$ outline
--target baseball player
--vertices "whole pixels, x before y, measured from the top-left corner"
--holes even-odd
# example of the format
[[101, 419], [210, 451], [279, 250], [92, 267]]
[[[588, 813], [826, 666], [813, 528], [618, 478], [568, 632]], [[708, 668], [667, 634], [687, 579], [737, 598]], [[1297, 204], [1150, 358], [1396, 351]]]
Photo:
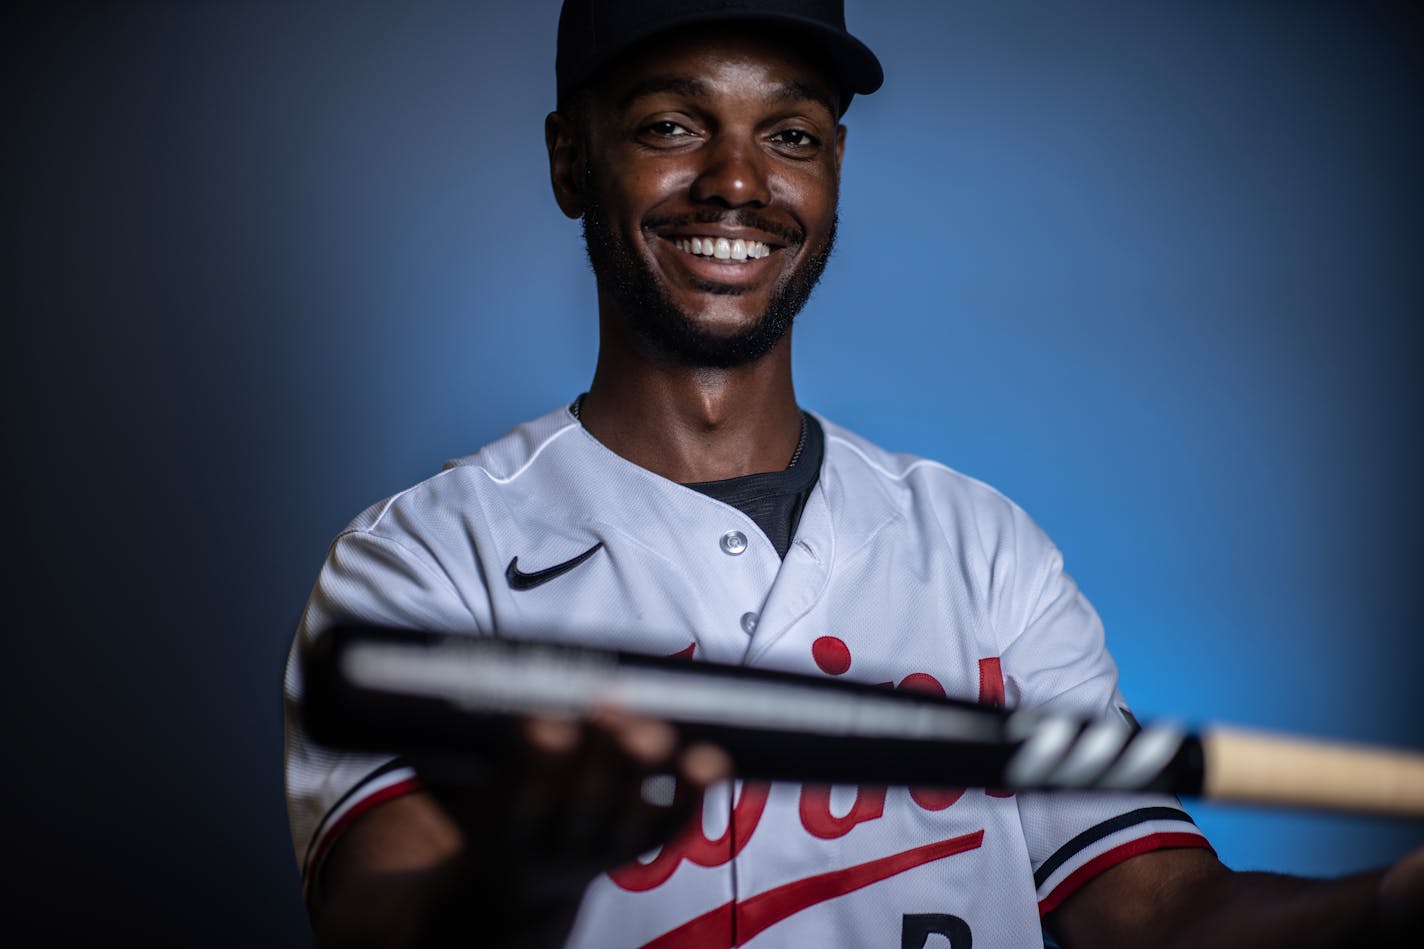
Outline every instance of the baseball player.
[[325, 945], [816, 946], [926, 946], [936, 934], [956, 949], [1042, 945], [1045, 929], [1068, 946], [1344, 944], [1386, 938], [1382, 910], [1417, 892], [1418, 865], [1341, 881], [1307, 881], [1227, 871], [1175, 798], [931, 788], [823, 787], [734, 781], [718, 748], [680, 745], [669, 725], [608, 710], [596, 722], [529, 721], [523, 758], [505, 770], [455, 775], [317, 746], [292, 711], [302, 691], [301, 645], [336, 621], [353, 620], [486, 636], [547, 639], [814, 674], [1005, 704], [1101, 715], [1127, 714], [1100, 624], [1048, 538], [1021, 509], [992, 489], [934, 462], [890, 453], [798, 406], [790, 372], [791, 327], [834, 245], [846, 107], [881, 86], [881, 64], [845, 27], [841, 2], [790, 0], [730, 4], [705, 0], [566, 0], [557, 35], [558, 108], [546, 123], [552, 187], [561, 210], [582, 221], [598, 285], [599, 355], [589, 391], [361, 514], [333, 543], [302, 621], [287, 672], [287, 780], [293, 837], [318, 935]]

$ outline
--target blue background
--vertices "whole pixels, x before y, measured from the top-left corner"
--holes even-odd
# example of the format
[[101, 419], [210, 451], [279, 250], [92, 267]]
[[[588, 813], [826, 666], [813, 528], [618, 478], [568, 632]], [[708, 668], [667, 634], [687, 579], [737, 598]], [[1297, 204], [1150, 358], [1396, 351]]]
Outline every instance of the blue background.
[[[32, 911], [57, 935], [81, 927], [210, 944], [302, 945], [306, 937], [282, 800], [279, 677], [291, 630], [330, 539], [358, 510], [581, 391], [590, 379], [596, 338], [592, 286], [576, 225], [561, 218], [548, 192], [541, 122], [552, 103], [554, 2], [517, 4], [269, 3], [49, 7], [9, 23], [4, 129], [6, 508], [11, 568], [7, 736], [16, 765], [6, 791]], [[1138, 717], [1225, 722], [1424, 747], [1418, 617], [1424, 214], [1421, 34], [1403, 5], [1348, 3], [849, 2], [849, 21], [886, 64], [886, 88], [851, 107], [839, 252], [795, 332], [800, 401], [890, 448], [932, 456], [1004, 490], [1046, 527], [1101, 614]], [[1190, 808], [1231, 866], [1325, 875], [1377, 865], [1424, 841], [1420, 824], [1198, 804]]]

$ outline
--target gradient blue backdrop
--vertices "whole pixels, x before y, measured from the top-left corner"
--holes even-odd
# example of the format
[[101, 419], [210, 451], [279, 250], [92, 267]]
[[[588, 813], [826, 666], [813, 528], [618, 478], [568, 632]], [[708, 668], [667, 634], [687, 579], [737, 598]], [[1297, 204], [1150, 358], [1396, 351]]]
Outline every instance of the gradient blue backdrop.
[[[229, 3], [52, 8], [16, 22], [5, 112], [6, 462], [14, 552], [8, 736], [18, 763], [19, 858], [52, 931], [95, 924], [157, 940], [203, 931], [206, 944], [302, 945], [306, 937], [282, 801], [279, 675], [292, 626], [332, 536], [362, 507], [580, 392], [590, 378], [595, 344], [593, 290], [576, 225], [561, 218], [548, 193], [541, 121], [552, 103], [555, 2], [513, 4]], [[1127, 694], [1141, 717], [1228, 722], [1424, 747], [1418, 617], [1420, 375], [1424, 207], [1420, 34], [1401, 4], [928, 2], [848, 3], [851, 24], [885, 62], [886, 88], [851, 107], [839, 253], [795, 331], [800, 400], [890, 448], [929, 455], [1002, 488], [1044, 524], [1105, 620]], [[1424, 840], [1418, 824], [1195, 804], [1191, 809], [1231, 866], [1333, 874], [1381, 863]]]

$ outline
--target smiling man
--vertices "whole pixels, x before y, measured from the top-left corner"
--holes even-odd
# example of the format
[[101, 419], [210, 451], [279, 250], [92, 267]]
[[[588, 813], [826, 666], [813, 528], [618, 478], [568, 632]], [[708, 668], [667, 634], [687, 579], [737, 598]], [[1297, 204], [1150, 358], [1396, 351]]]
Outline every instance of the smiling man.
[[[798, 406], [791, 378], [791, 329], [833, 249], [848, 105], [881, 85], [880, 63], [846, 30], [840, 2], [568, 2], [559, 21], [558, 108], [545, 122], [552, 186], [562, 212], [582, 221], [598, 288], [599, 354], [588, 392], [364, 513], [334, 542], [302, 623], [286, 680], [290, 710], [301, 692], [301, 644], [342, 619], [493, 636], [543, 638], [824, 675], [1018, 706], [1047, 706], [1093, 716], [1126, 714], [1100, 624], [1041, 529], [1001, 494], [933, 462], [888, 453]], [[593, 724], [531, 720], [519, 764], [473, 777], [316, 747], [289, 715], [288, 778], [293, 835], [323, 945], [924, 946], [936, 934], [956, 949], [1040, 945], [1044, 925], [1069, 947], [1357, 945], [1385, 942], [1383, 909], [1418, 892], [1418, 866], [1324, 883], [1227, 871], [1175, 799], [1147, 795], [1015, 794], [982, 789], [842, 788], [728, 782], [729, 761], [716, 747], [681, 747], [669, 726], [609, 711]]]
[[[637, 336], [656, 345], [660, 355], [686, 365], [725, 369], [756, 362], [780, 343], [819, 278], [834, 244], [836, 192], [845, 137], [838, 123], [838, 93], [815, 64], [786, 51], [796, 49], [784, 35], [741, 40], [741, 57], [719, 56], [707, 41], [720, 36], [728, 49], [738, 40], [726, 27], [709, 26], [659, 39], [631, 66], [616, 69], [600, 89], [574, 92], [563, 111], [576, 117], [573, 124], [555, 112], [548, 129], [557, 198], [567, 214], [583, 219], [591, 261], [600, 278], [601, 312], [618, 312]], [[709, 169], [705, 141], [714, 126], [725, 144], [709, 157], [720, 167]], [[730, 135], [756, 145], [758, 155], [738, 154], [741, 145]], [[661, 111], [669, 116], [647, 123], [648, 114]]]

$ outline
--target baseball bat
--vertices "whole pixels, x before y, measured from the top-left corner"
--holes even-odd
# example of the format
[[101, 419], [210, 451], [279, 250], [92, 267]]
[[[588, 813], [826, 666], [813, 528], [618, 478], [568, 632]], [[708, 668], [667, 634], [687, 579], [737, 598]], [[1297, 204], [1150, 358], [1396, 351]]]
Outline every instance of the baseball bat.
[[1143, 726], [1115, 716], [1089, 720], [1036, 709], [1004, 710], [948, 698], [798, 674], [560, 645], [365, 626], [342, 626], [319, 635], [306, 648], [302, 716], [312, 738], [329, 746], [420, 756], [509, 754], [516, 745], [518, 721], [534, 713], [585, 717], [600, 707], [611, 706], [672, 722], [684, 740], [715, 742], [730, 754], [740, 777], [835, 784], [859, 783], [1036, 790], [1158, 791], [1215, 800], [1424, 818], [1424, 753], [1220, 727], [1194, 731], [1162, 721]]

